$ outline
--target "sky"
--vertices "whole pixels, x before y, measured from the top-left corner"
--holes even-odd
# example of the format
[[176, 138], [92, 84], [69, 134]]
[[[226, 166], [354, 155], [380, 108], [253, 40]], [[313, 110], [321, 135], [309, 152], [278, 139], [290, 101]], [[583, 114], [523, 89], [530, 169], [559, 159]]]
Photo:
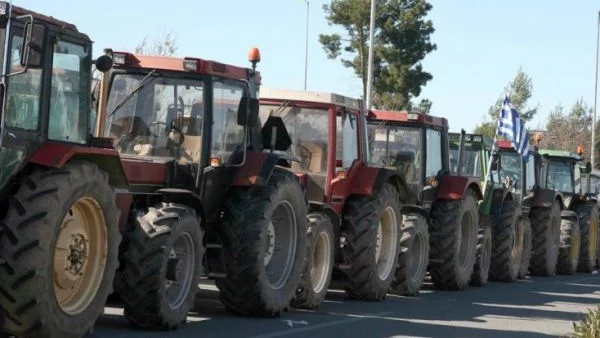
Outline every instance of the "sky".
[[[591, 107], [594, 103], [595, 73], [599, 2], [592, 0], [527, 0], [431, 0], [433, 7], [428, 16], [436, 30], [430, 38], [438, 47], [423, 60], [424, 69], [433, 75], [433, 79], [425, 85], [419, 98], [427, 98], [433, 102], [431, 114], [447, 118], [453, 132], [463, 128], [469, 132], [480, 122], [520, 68], [532, 78], [534, 92], [529, 105], [539, 105], [539, 113], [526, 127], [533, 129], [543, 128], [549, 111], [558, 104], [569, 107], [581, 98]], [[171, 31], [177, 38], [177, 56], [193, 56], [241, 66], [249, 66], [247, 55], [251, 47], [258, 47], [261, 52], [260, 69], [264, 87], [304, 90], [306, 25], [306, 0], [229, 0], [211, 1], [173, 0], [166, 1], [116, 0], [93, 1], [87, 0], [13, 0], [13, 4], [73, 23], [94, 41], [94, 56], [99, 55], [107, 47], [123, 51], [131, 51], [146, 37], [151, 41]], [[333, 92], [352, 97], [361, 97], [361, 83], [352, 70], [342, 66], [339, 60], [328, 60], [318, 40], [319, 33], [339, 32], [339, 28], [328, 25], [322, 7], [329, 0], [309, 0], [307, 91]]]

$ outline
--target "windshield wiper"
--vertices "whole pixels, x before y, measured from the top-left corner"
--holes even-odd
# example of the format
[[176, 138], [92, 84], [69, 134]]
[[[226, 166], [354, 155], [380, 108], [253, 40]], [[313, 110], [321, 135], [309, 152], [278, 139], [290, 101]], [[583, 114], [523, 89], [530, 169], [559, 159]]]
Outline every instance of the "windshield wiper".
[[131, 97], [145, 86], [155, 79], [155, 78], [148, 80], [152, 75], [156, 73], [156, 69], [155, 71], [154, 69], [148, 73], [140, 82], [136, 88], [135, 88], [120, 101], [112, 111], [109, 115], [109, 117], [111, 116], [128, 101]]

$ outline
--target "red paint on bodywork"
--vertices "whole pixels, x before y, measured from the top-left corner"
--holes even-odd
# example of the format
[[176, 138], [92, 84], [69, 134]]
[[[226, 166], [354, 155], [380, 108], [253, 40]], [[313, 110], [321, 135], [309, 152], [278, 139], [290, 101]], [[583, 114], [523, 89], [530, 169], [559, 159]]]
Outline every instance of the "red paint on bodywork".
[[233, 179], [232, 186], [245, 186], [254, 185], [262, 182], [258, 182], [259, 178], [259, 174], [269, 154], [264, 153], [252, 152], [247, 152], [246, 159], [244, 163], [236, 172]]
[[133, 195], [129, 193], [122, 193], [120, 192], [116, 194], [116, 203], [119, 210], [120, 210], [119, 229], [122, 232], [126, 231], [127, 227], [128, 218], [131, 205], [133, 199]]
[[498, 148], [502, 149], [506, 149], [513, 150], [514, 148], [512, 144], [509, 140], [498, 140], [497, 142]]
[[368, 112], [367, 117], [368, 120], [382, 121], [395, 122], [407, 122], [420, 123], [433, 126], [442, 127], [447, 127], [448, 123], [446, 118], [437, 117], [430, 115], [421, 114], [413, 113], [418, 116], [417, 119], [411, 119], [409, 120], [408, 116], [410, 112], [404, 111], [392, 111], [376, 110], [372, 110]]
[[366, 166], [362, 161], [356, 160], [354, 162], [346, 174], [346, 178], [343, 179], [335, 178], [331, 181], [330, 190], [330, 194], [326, 197], [326, 202], [330, 204], [337, 213], [341, 214], [348, 197], [354, 194], [359, 195], [370, 195], [373, 193], [373, 189], [379, 168], [371, 167]]
[[118, 157], [119, 155], [116, 150], [109, 148], [98, 148], [74, 145], [47, 141], [35, 152], [29, 162], [48, 167], [59, 168], [64, 166], [74, 155], [97, 155]]
[[158, 162], [158, 163], [141, 160], [122, 158], [121, 161], [125, 174], [130, 184], [166, 185], [167, 176], [167, 163]]
[[444, 200], [454, 200], [461, 199], [464, 195], [467, 189], [471, 184], [475, 184], [475, 189], [479, 200], [483, 198], [482, 194], [479, 188], [479, 178], [475, 178], [446, 174], [439, 183], [437, 194], [437, 198]]

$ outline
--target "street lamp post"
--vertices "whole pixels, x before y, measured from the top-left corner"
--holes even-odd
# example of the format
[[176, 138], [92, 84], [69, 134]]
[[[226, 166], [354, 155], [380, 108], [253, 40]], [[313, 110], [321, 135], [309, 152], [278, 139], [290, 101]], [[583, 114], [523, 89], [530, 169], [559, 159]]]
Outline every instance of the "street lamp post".
[[594, 107], [593, 116], [592, 131], [591, 154], [591, 160], [592, 168], [595, 168], [595, 134], [597, 106], [598, 84], [598, 63], [600, 48], [600, 11], [598, 11], [598, 28], [597, 39], [596, 62], [595, 80], [594, 99]]
[[373, 58], [374, 50], [374, 39], [376, 7], [376, 0], [371, 0], [370, 24], [369, 43], [368, 64], [367, 71], [368, 73], [367, 78], [366, 101], [366, 105], [365, 109], [371, 109], [372, 89], [373, 64], [374, 62]]
[[307, 72], [308, 56], [308, 52], [309, 32], [309, 2], [308, 0], [304, 0], [306, 3], [306, 31], [305, 52], [305, 62], [304, 83], [304, 89], [306, 92], [307, 88]]

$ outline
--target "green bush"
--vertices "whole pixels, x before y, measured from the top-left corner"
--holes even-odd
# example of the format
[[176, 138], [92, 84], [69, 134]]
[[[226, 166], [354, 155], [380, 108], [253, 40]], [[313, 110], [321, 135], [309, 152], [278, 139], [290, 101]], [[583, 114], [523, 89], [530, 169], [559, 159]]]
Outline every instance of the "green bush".
[[588, 313], [584, 319], [579, 322], [573, 322], [574, 332], [571, 337], [586, 338], [600, 338], [600, 305], [595, 309], [591, 309]]

